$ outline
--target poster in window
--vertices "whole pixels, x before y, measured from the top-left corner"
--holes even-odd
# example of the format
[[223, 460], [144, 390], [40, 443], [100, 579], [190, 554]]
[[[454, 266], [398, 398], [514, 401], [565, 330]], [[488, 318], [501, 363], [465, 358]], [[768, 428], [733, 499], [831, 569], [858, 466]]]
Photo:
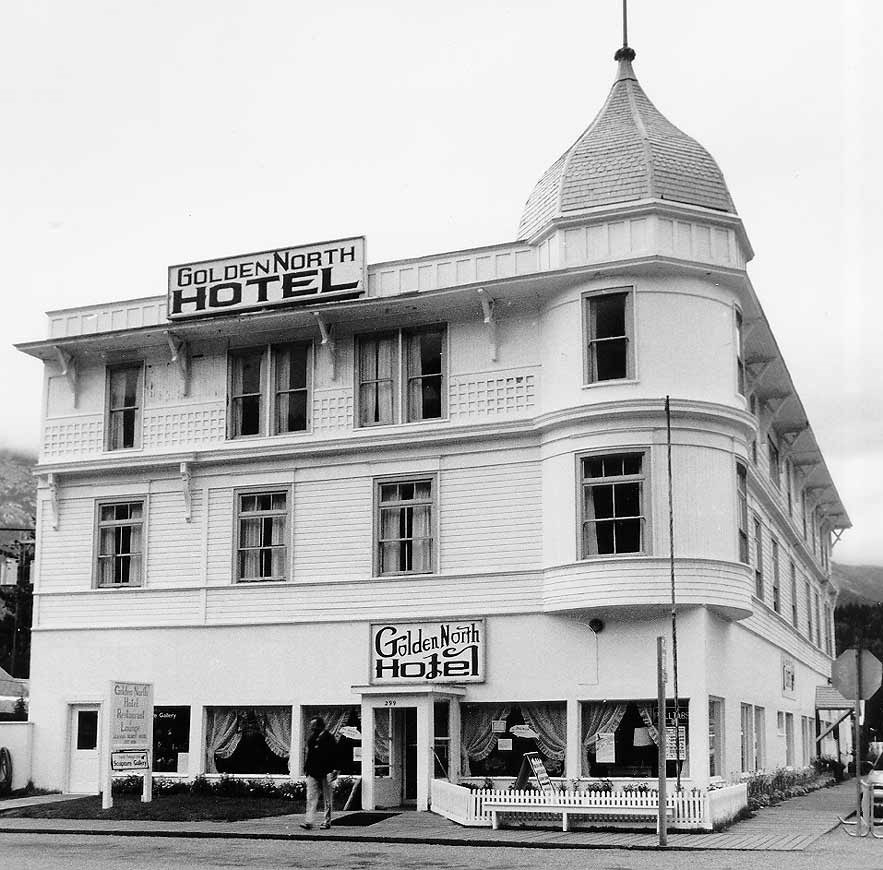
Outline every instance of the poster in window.
[[615, 732], [599, 732], [596, 741], [596, 763], [616, 763], [615, 736]]
[[788, 697], [794, 698], [796, 685], [796, 668], [794, 660], [788, 657], [782, 656], [782, 695]]
[[505, 733], [507, 729], [506, 728], [506, 719], [501, 719], [499, 720], [492, 720], [492, 733]]
[[[673, 726], [666, 726], [666, 756], [668, 760], [677, 760], [682, 761], [686, 760], [687, 754], [687, 749], [686, 728], [683, 726], [679, 726], [676, 731]], [[679, 747], [680, 753], [677, 752]]]
[[510, 738], [499, 738], [497, 741], [497, 749], [500, 751], [513, 751], [513, 740]]

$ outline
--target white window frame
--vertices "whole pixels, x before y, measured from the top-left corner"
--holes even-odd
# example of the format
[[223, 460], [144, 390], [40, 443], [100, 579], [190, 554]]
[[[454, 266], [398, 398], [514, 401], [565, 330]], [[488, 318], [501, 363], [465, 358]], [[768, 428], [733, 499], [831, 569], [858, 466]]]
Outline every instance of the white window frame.
[[756, 514], [752, 514], [754, 534], [754, 548], [755, 562], [754, 566], [755, 582], [755, 595], [760, 601], [764, 601], [765, 586], [763, 548], [763, 525], [760, 517]]
[[[581, 296], [581, 311], [583, 362], [583, 386], [600, 386], [637, 380], [636, 325], [635, 306], [635, 285], [628, 285], [606, 288], [584, 292]], [[600, 380], [592, 376], [594, 368], [593, 361], [593, 346], [598, 340], [592, 336], [592, 304], [601, 297], [621, 295], [626, 296], [624, 316], [625, 335], [616, 339], [624, 338], [626, 342], [626, 373], [624, 377]], [[613, 336], [602, 340], [614, 340]]]
[[[405, 326], [373, 332], [361, 333], [354, 338], [354, 428], [361, 429], [398, 425], [441, 422], [448, 420], [449, 365], [449, 329], [447, 323], [429, 323], [416, 326]], [[438, 417], [410, 419], [408, 398], [410, 381], [423, 375], [412, 376], [408, 370], [407, 342], [411, 336], [430, 332], [441, 332], [440, 373], [429, 377], [438, 377], [440, 382], [440, 413]], [[361, 343], [380, 340], [387, 337], [393, 340], [395, 357], [392, 380], [393, 399], [392, 404], [392, 417], [391, 421], [361, 422], [362, 385], [373, 381], [369, 380], [363, 381], [361, 369]]]
[[[374, 578], [382, 578], [416, 576], [425, 577], [437, 574], [439, 570], [440, 547], [439, 536], [439, 516], [438, 473], [430, 472], [377, 477], [373, 482], [373, 513], [372, 532], [373, 546], [372, 569]], [[381, 487], [389, 485], [416, 484], [429, 481], [431, 495], [429, 500], [430, 512], [431, 548], [430, 568], [426, 571], [411, 570], [397, 571], [382, 571], [381, 540], [382, 523], [381, 518]], [[407, 501], [387, 505], [385, 509], [398, 506], [407, 507]], [[425, 504], [428, 502], [415, 500], [414, 504]]]
[[[232, 582], [234, 586], [248, 586], [289, 582], [292, 572], [293, 531], [292, 526], [292, 501], [291, 486], [287, 484], [243, 487], [233, 489], [233, 529]], [[283, 537], [285, 552], [284, 562], [285, 574], [281, 578], [277, 576], [249, 578], [240, 577], [239, 559], [240, 553], [241, 515], [241, 497], [246, 496], [269, 495], [285, 493], [286, 503], [284, 512], [285, 522]], [[256, 512], [261, 515], [272, 516], [284, 515], [282, 511]]]
[[772, 597], [771, 602], [773, 609], [776, 613], [781, 614], [781, 608], [782, 602], [780, 578], [780, 567], [781, 555], [779, 541], [775, 536], [771, 535], [772, 588]]
[[[578, 520], [577, 531], [577, 561], [586, 561], [611, 558], [626, 558], [650, 555], [652, 551], [650, 538], [651, 516], [650, 482], [652, 478], [652, 470], [650, 466], [650, 450], [647, 446], [637, 447], [624, 447], [614, 448], [577, 454], [576, 461], [577, 501]], [[640, 516], [641, 548], [634, 552], [586, 554], [585, 526], [592, 520], [587, 520], [584, 513], [585, 490], [587, 486], [640, 482]], [[599, 478], [584, 478], [583, 461], [593, 459], [604, 459], [611, 456], [641, 455], [641, 474], [611, 475]], [[636, 519], [631, 516], [622, 519]]]
[[[312, 403], [314, 391], [314, 364], [315, 356], [313, 342], [308, 339], [293, 339], [289, 341], [279, 341], [266, 344], [229, 348], [227, 352], [227, 439], [237, 441], [263, 437], [281, 437], [307, 434], [312, 431]], [[276, 388], [277, 352], [291, 347], [303, 347], [306, 352], [306, 387], [302, 388], [306, 395], [306, 413], [305, 428], [296, 430], [277, 431], [277, 406], [279, 392]], [[259, 403], [259, 432], [243, 435], [236, 432], [235, 403], [240, 396], [234, 395], [236, 358], [250, 353], [260, 356], [260, 388], [258, 393], [241, 394], [251, 396], [258, 395]]]
[[748, 475], [746, 465], [741, 462], [736, 462], [736, 471], [738, 552], [737, 556], [739, 563], [750, 565], [749, 521], [748, 490]]
[[[143, 361], [135, 362], [121, 362], [107, 365], [106, 370], [105, 405], [105, 432], [104, 447], [106, 451], [116, 453], [121, 451], [141, 449], [142, 443], [142, 435], [144, 404], [144, 394], [145, 366]], [[113, 373], [128, 369], [137, 370], [137, 404], [133, 406], [124, 406], [118, 409], [112, 407], [112, 393], [111, 382]], [[135, 416], [133, 438], [133, 444], [126, 446], [112, 446], [112, 421], [114, 413], [123, 413], [127, 410], [134, 410]]]
[[736, 353], [736, 388], [737, 394], [745, 397], [747, 392], [746, 373], [744, 358], [744, 338], [743, 315], [741, 310], [738, 306], [734, 306], [734, 322]]
[[767, 433], [767, 452], [769, 479], [777, 491], [781, 491], [781, 478], [782, 462], [780, 449], [776, 440], [773, 436], [772, 432]]
[[[147, 585], [147, 562], [148, 498], [145, 493], [128, 496], [96, 498], [94, 504], [93, 559], [92, 557], [93, 574], [92, 587], [96, 589], [117, 589], [142, 588]], [[140, 583], [102, 583], [100, 562], [103, 557], [101, 553], [101, 529], [106, 528], [137, 524], [141, 526], [141, 549], [138, 554], [140, 561]], [[120, 521], [102, 521], [101, 516], [102, 507], [141, 504], [142, 517], [137, 523]], [[119, 554], [110, 554], [113, 559]], [[136, 555], [130, 553], [125, 555]]]

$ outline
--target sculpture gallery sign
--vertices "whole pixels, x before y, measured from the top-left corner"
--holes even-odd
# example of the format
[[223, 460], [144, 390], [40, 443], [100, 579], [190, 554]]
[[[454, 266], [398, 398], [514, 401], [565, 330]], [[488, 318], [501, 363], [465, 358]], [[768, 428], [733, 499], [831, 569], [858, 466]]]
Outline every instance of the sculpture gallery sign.
[[112, 682], [110, 690], [110, 747], [111, 769], [115, 771], [149, 771], [151, 767], [153, 720], [153, 684], [122, 682]]
[[173, 266], [169, 267], [168, 319], [177, 320], [226, 313], [250, 312], [283, 306], [299, 306], [354, 299], [364, 295], [366, 284], [365, 237], [345, 239]]
[[421, 682], [455, 683], [484, 681], [485, 629], [484, 619], [467, 619], [458, 621], [371, 624], [371, 682], [375, 684], [403, 684]]

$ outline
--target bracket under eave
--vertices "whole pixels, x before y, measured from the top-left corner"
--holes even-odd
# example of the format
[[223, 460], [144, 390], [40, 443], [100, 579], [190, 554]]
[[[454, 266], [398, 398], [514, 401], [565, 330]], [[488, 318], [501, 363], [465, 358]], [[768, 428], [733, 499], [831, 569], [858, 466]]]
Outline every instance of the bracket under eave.
[[331, 366], [331, 377], [332, 381], [336, 381], [337, 371], [337, 351], [333, 325], [327, 323], [324, 318], [322, 312], [314, 312], [321, 337], [321, 345], [327, 348], [329, 355]]
[[65, 377], [72, 392], [74, 409], [78, 407], [78, 366], [76, 358], [58, 346], [53, 347], [61, 370], [61, 374]]
[[487, 328], [487, 334], [490, 347], [490, 357], [492, 361], [497, 361], [498, 355], [498, 344], [495, 314], [495, 300], [489, 297], [483, 287], [477, 289], [483, 313], [483, 321]]
[[48, 473], [46, 476], [46, 482], [49, 489], [50, 498], [51, 522], [53, 530], [58, 530], [59, 526], [59, 503], [58, 480], [54, 473]]
[[191, 357], [190, 346], [188, 342], [169, 332], [167, 338], [171, 356], [171, 361], [175, 363], [182, 377], [184, 384], [184, 396], [190, 396], [191, 374]]
[[192, 516], [192, 473], [190, 463], [186, 462], [180, 462], [180, 473], [182, 484], [182, 490], [184, 505], [184, 514], [186, 522], [191, 522]]

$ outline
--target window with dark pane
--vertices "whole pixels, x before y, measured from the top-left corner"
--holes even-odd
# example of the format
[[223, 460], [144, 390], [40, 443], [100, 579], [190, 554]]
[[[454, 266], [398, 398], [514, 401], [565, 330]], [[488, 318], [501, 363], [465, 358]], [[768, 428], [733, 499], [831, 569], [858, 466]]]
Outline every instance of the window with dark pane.
[[98, 714], [97, 710], [79, 710], [77, 713], [77, 727], [76, 750], [96, 750], [98, 741]]
[[396, 391], [396, 381], [398, 374], [398, 335], [380, 335], [360, 338], [358, 342], [359, 404], [359, 424], [363, 426], [395, 423], [396, 419], [397, 396]]
[[143, 501], [99, 504], [98, 586], [141, 586], [143, 522]]
[[611, 293], [588, 297], [587, 302], [587, 331], [588, 337], [587, 370], [587, 381], [590, 383], [630, 377], [630, 330], [628, 312], [629, 293]]
[[407, 351], [407, 417], [409, 421], [440, 418], [443, 414], [442, 399], [444, 330], [437, 328], [404, 333], [404, 340]]
[[262, 434], [262, 369], [265, 352], [262, 348], [234, 352], [231, 357], [231, 437], [238, 437]]
[[745, 564], [749, 563], [748, 516], [747, 479], [747, 471], [744, 465], [737, 463], [738, 522], [738, 543], [739, 561]]
[[140, 433], [141, 389], [142, 368], [140, 364], [114, 367], [109, 370], [108, 431], [108, 449], [113, 450], [137, 447]]
[[582, 461], [582, 557], [644, 552], [643, 486], [644, 482], [643, 452], [586, 457]]
[[429, 573], [433, 570], [432, 479], [379, 484], [378, 549], [378, 574]]
[[287, 495], [285, 491], [239, 494], [238, 520], [237, 580], [244, 581], [284, 580], [286, 575], [287, 547], [286, 543]]
[[274, 400], [275, 416], [274, 432], [277, 434], [307, 430], [309, 423], [309, 375], [310, 343], [304, 342], [277, 346], [273, 348], [275, 388]]
[[737, 344], [736, 351], [737, 377], [737, 390], [740, 395], [745, 395], [746, 390], [745, 379], [743, 324], [743, 317], [741, 312], [736, 308], [735, 313], [736, 337]]

